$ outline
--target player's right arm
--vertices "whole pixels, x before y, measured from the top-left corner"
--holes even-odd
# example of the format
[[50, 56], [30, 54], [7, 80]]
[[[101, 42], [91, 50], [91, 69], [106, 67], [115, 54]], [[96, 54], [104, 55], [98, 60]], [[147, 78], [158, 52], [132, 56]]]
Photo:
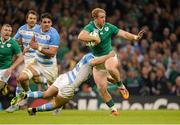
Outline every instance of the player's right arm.
[[90, 61], [90, 65], [93, 66], [98, 65], [105, 62], [108, 58], [113, 57], [115, 56], [115, 52], [113, 51], [111, 51], [108, 55], [100, 56]]
[[89, 32], [85, 30], [83, 30], [79, 33], [78, 38], [80, 40], [86, 42], [93, 41], [97, 44], [101, 43], [100, 42], [100, 38], [99, 35], [95, 36], [91, 36]]

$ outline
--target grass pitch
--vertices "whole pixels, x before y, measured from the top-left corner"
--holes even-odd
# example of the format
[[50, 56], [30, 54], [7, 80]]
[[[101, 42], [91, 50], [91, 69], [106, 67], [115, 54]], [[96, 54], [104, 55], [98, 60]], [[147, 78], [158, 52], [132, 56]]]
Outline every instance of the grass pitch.
[[180, 110], [177, 111], [171, 110], [143, 111], [145, 110], [139, 111], [120, 111], [120, 115], [115, 117], [116, 116], [111, 116], [109, 111], [101, 111], [103, 110], [95, 111], [89, 111], [69, 110], [63, 110], [57, 115], [52, 115], [52, 112], [39, 112], [34, 116], [29, 116], [26, 111], [19, 111], [12, 113], [6, 113], [5, 111], [1, 111], [0, 114], [0, 124], [180, 124]]

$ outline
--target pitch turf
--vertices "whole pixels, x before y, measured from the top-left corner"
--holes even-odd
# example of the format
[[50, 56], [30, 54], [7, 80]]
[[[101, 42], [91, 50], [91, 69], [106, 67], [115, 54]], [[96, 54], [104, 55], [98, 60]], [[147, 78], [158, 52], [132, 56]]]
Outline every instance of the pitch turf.
[[110, 116], [109, 111], [101, 111], [103, 110], [95, 111], [89, 111], [69, 110], [62, 110], [60, 114], [56, 115], [52, 115], [52, 112], [45, 112], [37, 113], [36, 116], [29, 116], [26, 111], [19, 111], [12, 113], [7, 113], [4, 111], [0, 111], [0, 124], [51, 124], [180, 124], [180, 110], [176, 111], [172, 110], [168, 110], [148, 111], [120, 111], [120, 115], [115, 117], [116, 116]]

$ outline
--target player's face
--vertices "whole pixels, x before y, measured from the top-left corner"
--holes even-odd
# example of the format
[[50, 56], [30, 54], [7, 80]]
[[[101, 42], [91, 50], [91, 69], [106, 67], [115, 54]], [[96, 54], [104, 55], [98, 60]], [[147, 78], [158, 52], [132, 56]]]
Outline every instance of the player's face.
[[12, 27], [7, 26], [3, 26], [1, 30], [1, 34], [2, 38], [6, 39], [5, 40], [9, 39], [9, 38], [12, 33]]
[[52, 22], [51, 19], [47, 18], [43, 18], [41, 21], [41, 25], [42, 29], [43, 32], [47, 32], [50, 28], [52, 26]]
[[37, 16], [33, 14], [29, 14], [26, 20], [27, 23], [30, 28], [34, 27], [37, 22]]
[[105, 23], [106, 16], [105, 13], [99, 12], [98, 15], [99, 16], [95, 19], [97, 24], [102, 27]]

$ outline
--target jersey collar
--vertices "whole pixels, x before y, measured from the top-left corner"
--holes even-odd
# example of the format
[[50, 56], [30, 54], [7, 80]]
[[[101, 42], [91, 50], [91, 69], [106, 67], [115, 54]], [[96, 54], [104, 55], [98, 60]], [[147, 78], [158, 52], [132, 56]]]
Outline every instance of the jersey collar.
[[96, 23], [93, 21], [94, 26], [99, 30], [101, 30], [99, 31], [103, 30], [103, 29], [105, 25], [105, 23], [102, 28], [97, 27]]
[[33, 25], [35, 26], [31, 28], [29, 28], [28, 24], [26, 24], [27, 26], [27, 30], [33, 30], [37, 24]]
[[7, 40], [3, 42], [2, 37], [1, 38], [1, 42], [2, 44], [6, 44], [6, 42], [8, 42], [11, 38], [10, 36], [8, 40], [7, 38]]

